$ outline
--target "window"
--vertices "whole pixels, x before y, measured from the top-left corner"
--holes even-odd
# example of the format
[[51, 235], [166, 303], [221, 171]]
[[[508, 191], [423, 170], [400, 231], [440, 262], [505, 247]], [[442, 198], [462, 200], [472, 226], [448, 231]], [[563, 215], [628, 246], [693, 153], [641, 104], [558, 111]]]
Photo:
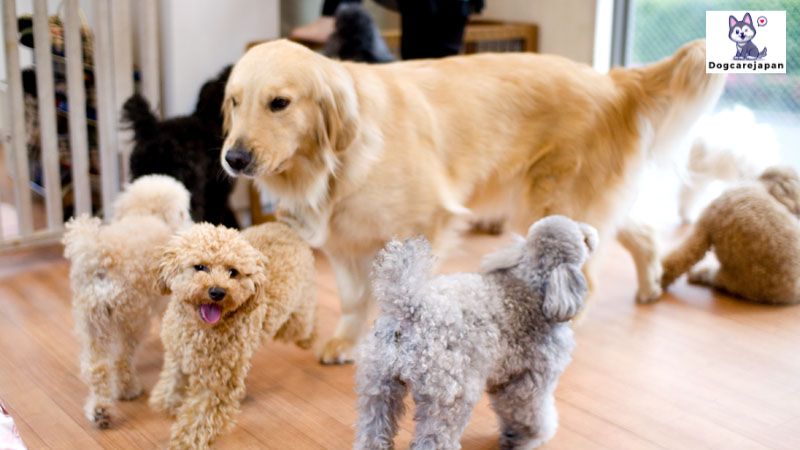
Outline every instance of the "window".
[[[638, 65], [651, 62], [672, 54], [679, 46], [690, 40], [705, 37], [705, 10], [785, 10], [787, 17], [787, 74], [755, 75], [733, 74], [728, 76], [724, 94], [716, 109], [729, 108], [739, 103], [754, 111], [757, 121], [772, 125], [780, 144], [782, 161], [800, 169], [800, 71], [800, 24], [800, 0], [627, 0], [628, 14], [627, 38], [624, 52], [626, 65]], [[736, 130], [744, 134], [748, 130]]]

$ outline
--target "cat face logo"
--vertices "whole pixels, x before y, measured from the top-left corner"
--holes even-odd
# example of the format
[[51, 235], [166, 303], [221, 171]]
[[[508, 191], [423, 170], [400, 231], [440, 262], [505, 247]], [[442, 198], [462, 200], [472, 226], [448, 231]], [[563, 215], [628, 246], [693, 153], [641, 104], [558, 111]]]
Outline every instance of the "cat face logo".
[[[764, 58], [767, 54], [766, 46], [760, 52], [758, 48], [752, 41], [757, 32], [752, 20], [750, 13], [746, 13], [740, 22], [734, 15], [729, 16], [729, 31], [728, 36], [730, 40], [736, 43], [736, 53], [733, 58], [735, 60], [756, 60]], [[759, 18], [759, 26], [765, 26], [767, 21], [763, 16]]]

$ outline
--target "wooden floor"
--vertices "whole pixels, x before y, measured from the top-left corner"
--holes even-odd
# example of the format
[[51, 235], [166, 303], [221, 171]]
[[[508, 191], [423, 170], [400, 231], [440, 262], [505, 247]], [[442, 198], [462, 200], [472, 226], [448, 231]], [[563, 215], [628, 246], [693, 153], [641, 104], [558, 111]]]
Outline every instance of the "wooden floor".
[[[582, 323], [577, 328], [577, 351], [557, 390], [560, 429], [546, 449], [744, 448], [800, 449], [800, 307], [778, 308], [746, 304], [679, 283], [666, 298], [651, 306], [635, 306], [632, 263], [616, 246], [609, 251], [600, 275], [601, 284]], [[77, 345], [72, 331], [66, 263], [59, 258], [59, 248], [31, 254], [0, 257], [0, 398], [6, 403], [30, 449], [130, 449], [164, 447], [169, 435], [169, 419], [148, 409], [144, 398], [120, 405], [118, 422], [113, 430], [97, 431], [84, 420], [81, 410], [86, 390], [77, 375]], [[272, 343], [258, 353], [248, 380], [248, 392], [238, 426], [218, 442], [219, 449], [273, 448], [278, 449], [351, 449], [355, 416], [352, 366], [328, 367], [318, 365], [311, 352]], [[485, 399], [476, 410], [462, 441], [465, 449], [495, 449], [497, 433], [494, 417]], [[323, 336], [329, 335], [339, 314], [332, 273], [323, 260], [319, 264], [320, 325]], [[505, 238], [473, 237], [446, 265], [445, 270], [476, 269], [479, 255], [499, 245]], [[154, 333], [141, 351], [138, 365], [147, 389], [153, 385], [161, 364], [160, 345]], [[397, 442], [400, 449], [407, 447], [414, 425], [407, 417]]]

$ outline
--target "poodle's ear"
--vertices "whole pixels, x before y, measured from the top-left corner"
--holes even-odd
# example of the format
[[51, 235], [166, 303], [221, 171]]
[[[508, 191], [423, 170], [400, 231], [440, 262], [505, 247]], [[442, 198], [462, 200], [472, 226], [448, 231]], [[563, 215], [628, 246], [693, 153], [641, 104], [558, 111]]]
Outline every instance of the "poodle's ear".
[[778, 166], [769, 168], [763, 172], [759, 179], [764, 185], [769, 193], [777, 200], [784, 205], [795, 215], [800, 215], [800, 178], [794, 168]]
[[330, 148], [334, 153], [338, 153], [346, 149], [355, 138], [358, 124], [358, 101], [353, 82], [345, 68], [333, 61], [327, 61], [323, 67], [318, 67], [320, 80], [317, 80], [317, 100], [320, 110], [322, 121], [321, 127], [317, 131], [317, 139], [321, 146]]
[[587, 283], [579, 267], [573, 264], [561, 264], [555, 268], [548, 278], [542, 308], [543, 315], [551, 322], [564, 322], [569, 320], [577, 314], [583, 303], [584, 298], [588, 291]]
[[156, 281], [157, 285], [157, 290], [163, 295], [170, 295], [171, 293], [170, 285], [173, 278], [177, 276], [180, 270], [177, 262], [178, 260], [178, 253], [176, 247], [169, 245], [162, 248], [160, 257], [156, 267], [157, 273]]

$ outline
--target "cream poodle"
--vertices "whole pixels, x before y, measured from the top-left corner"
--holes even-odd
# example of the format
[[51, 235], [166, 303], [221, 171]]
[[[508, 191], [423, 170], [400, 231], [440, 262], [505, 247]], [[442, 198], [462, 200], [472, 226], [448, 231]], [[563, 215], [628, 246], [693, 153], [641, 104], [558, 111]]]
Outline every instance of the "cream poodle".
[[[729, 190], [710, 204], [704, 211], [686, 239], [663, 260], [664, 275], [661, 282], [665, 288], [690, 269], [689, 281], [714, 287], [752, 301], [773, 304], [792, 304], [800, 302], [800, 189], [800, 178], [793, 168], [775, 167], [766, 170], [757, 181]], [[692, 268], [712, 248], [718, 261], [713, 264]]]
[[160, 246], [166, 243], [174, 231], [189, 223], [189, 192], [177, 181], [165, 175], [151, 175], [140, 178], [128, 186], [114, 204], [114, 216], [109, 225], [103, 225], [100, 219], [81, 216], [68, 222], [63, 240], [65, 257], [70, 260], [70, 280], [72, 292], [72, 306], [76, 329], [82, 348], [80, 362], [82, 375], [89, 388], [89, 396], [85, 404], [85, 415], [99, 428], [108, 428], [112, 418], [112, 406], [114, 399], [130, 400], [139, 396], [142, 391], [133, 363], [134, 354], [149, 326], [151, 314], [163, 310], [160, 292], [155, 282], [157, 267], [154, 263], [157, 259]]
[[245, 379], [251, 365], [251, 359], [263, 338], [273, 338], [293, 342], [306, 349], [313, 341], [316, 308], [313, 255], [309, 247], [284, 224], [270, 223], [251, 228], [242, 233], [222, 226], [199, 224], [175, 235], [165, 248], [160, 264], [160, 282], [164, 290], [172, 295], [163, 320], [161, 335], [165, 350], [164, 363], [159, 379], [150, 397], [150, 407], [175, 415], [169, 446], [174, 449], [207, 449], [221, 432], [233, 425], [245, 392]]

